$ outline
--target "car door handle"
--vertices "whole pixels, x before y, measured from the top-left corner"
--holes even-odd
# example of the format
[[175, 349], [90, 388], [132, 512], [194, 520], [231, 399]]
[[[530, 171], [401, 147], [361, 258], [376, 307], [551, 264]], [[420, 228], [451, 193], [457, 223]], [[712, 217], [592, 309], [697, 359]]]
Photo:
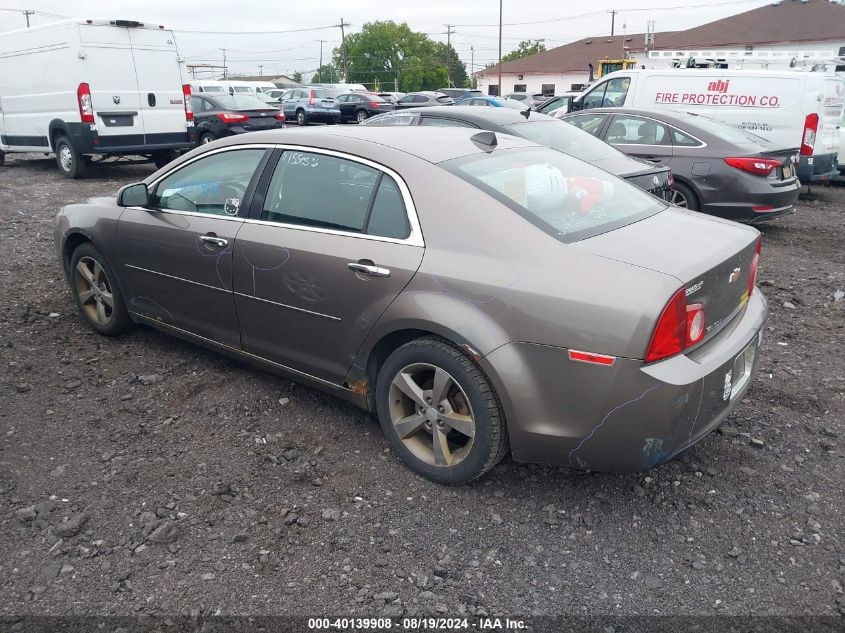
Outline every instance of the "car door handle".
[[214, 235], [200, 235], [200, 241], [220, 247], [225, 247], [228, 243], [226, 239], [220, 238]]
[[362, 261], [357, 262], [352, 262], [348, 263], [348, 269], [354, 272], [376, 277], [390, 277], [390, 270], [382, 267], [377, 266], [371, 263], [365, 263]]

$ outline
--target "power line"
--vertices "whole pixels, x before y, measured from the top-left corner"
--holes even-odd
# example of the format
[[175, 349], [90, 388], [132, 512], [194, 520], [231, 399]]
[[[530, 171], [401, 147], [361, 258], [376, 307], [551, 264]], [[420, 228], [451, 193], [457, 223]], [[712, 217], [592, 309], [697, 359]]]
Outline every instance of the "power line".
[[[333, 25], [295, 29], [263, 31], [209, 31], [203, 30], [171, 29], [179, 33], [185, 33], [211, 35], [267, 35], [291, 33], [302, 32], [309, 32], [337, 28], [341, 25], [333, 24]], [[344, 26], [351, 26], [348, 22]]]

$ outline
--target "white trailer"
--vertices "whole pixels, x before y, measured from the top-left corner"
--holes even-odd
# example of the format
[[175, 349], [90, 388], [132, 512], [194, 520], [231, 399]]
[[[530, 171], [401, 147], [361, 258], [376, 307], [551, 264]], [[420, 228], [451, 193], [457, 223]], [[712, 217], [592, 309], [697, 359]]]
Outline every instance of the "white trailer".
[[60, 173], [70, 178], [82, 177], [91, 157], [139, 155], [151, 158], [158, 166], [169, 162], [179, 150], [195, 145], [195, 133], [190, 105], [190, 87], [184, 82], [183, 61], [179, 56], [173, 32], [161, 26], [123, 20], [70, 19], [31, 28], [1, 33], [0, 39], [0, 159], [7, 152], [55, 152]]

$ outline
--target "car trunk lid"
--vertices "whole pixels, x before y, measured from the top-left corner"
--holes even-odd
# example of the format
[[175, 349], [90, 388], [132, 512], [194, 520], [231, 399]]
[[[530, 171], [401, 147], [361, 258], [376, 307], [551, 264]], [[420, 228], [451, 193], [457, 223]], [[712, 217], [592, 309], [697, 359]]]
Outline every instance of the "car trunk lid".
[[673, 276], [686, 291], [687, 304], [702, 303], [706, 317], [705, 341], [729, 323], [745, 304], [748, 297], [748, 287], [759, 234], [755, 229], [724, 220], [702, 216], [695, 212], [670, 209], [633, 224], [572, 244], [572, 247], [603, 257]]
[[267, 109], [245, 110], [240, 110], [239, 113], [246, 115], [250, 118], [242, 125], [246, 129], [257, 129], [272, 128], [276, 126], [277, 121], [274, 117], [281, 111], [275, 108], [269, 108]]

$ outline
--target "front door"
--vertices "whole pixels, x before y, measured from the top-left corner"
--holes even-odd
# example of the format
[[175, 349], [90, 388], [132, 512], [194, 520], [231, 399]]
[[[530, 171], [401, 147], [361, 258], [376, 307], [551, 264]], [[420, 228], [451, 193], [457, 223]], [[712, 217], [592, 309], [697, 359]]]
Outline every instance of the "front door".
[[631, 115], [615, 114], [603, 132], [605, 141], [613, 145], [626, 154], [640, 158], [656, 164], [668, 165], [674, 153], [668, 127], [663, 123], [654, 119]]
[[232, 256], [235, 239], [241, 227], [251, 184], [268, 151], [261, 147], [221, 151], [205, 155], [169, 174], [152, 188], [148, 208], [130, 207], [125, 210], [118, 223], [118, 247], [125, 300], [130, 311], [225, 345], [241, 348], [232, 288]]
[[246, 351], [339, 385], [350, 368], [358, 348], [379, 317], [415, 274], [423, 255], [422, 239], [407, 189], [397, 178], [370, 162], [316, 151], [283, 150], [265, 190], [259, 189], [248, 220], [238, 236], [233, 261], [235, 300]]

